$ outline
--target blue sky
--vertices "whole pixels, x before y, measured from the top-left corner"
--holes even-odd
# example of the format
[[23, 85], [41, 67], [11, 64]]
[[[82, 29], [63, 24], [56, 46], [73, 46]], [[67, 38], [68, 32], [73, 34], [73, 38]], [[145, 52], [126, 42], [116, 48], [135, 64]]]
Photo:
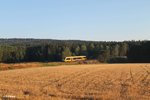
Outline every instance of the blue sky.
[[150, 39], [150, 0], [0, 0], [0, 38], [32, 38], [55, 39], [66, 39], [85, 40], [108, 41], [112, 41], [135, 40], [146, 40]]

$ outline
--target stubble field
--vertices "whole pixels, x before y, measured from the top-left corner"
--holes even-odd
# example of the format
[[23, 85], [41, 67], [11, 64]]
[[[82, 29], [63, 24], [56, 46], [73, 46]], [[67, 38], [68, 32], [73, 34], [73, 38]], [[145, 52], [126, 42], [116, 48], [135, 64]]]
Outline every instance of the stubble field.
[[3, 71], [0, 72], [0, 97], [2, 98], [11, 97], [19, 99], [52, 100], [50, 99], [63, 100], [69, 99], [80, 100], [134, 100], [150, 100], [150, 64], [91, 64], [87, 65], [66, 65], [51, 67], [27, 68], [29, 69], [19, 69]]

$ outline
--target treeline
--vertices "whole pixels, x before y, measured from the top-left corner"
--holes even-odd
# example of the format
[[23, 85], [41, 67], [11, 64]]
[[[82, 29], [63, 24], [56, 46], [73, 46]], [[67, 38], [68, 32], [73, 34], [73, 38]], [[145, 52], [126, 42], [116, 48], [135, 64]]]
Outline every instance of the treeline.
[[0, 39], [0, 62], [10, 63], [21, 62], [28, 62], [39, 61], [43, 62], [52, 61], [50, 62], [57, 61], [61, 61], [67, 56], [74, 56], [83, 55], [87, 56], [88, 59], [97, 59], [101, 62], [105, 62], [116, 63], [121, 62], [119, 63], [128, 62], [150, 62], [150, 41], [134, 41], [114, 42], [97, 42], [89, 41], [69, 40], [61, 40], [41, 39]]

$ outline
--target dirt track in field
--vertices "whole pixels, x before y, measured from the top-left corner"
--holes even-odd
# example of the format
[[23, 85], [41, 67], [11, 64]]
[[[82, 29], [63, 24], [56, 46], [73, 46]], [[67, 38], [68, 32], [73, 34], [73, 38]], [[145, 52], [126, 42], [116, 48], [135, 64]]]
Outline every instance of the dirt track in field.
[[16, 96], [16, 98], [23, 99], [39, 99], [39, 100], [43, 99], [47, 100], [48, 99], [80, 99], [93, 100], [93, 99], [102, 100], [150, 100], [150, 64], [94, 64], [92, 65], [66, 65], [54, 67], [31, 68], [27, 69], [18, 69], [14, 70], [2, 71], [0, 73], [0, 97], [5, 97], [3, 96], [9, 95]]

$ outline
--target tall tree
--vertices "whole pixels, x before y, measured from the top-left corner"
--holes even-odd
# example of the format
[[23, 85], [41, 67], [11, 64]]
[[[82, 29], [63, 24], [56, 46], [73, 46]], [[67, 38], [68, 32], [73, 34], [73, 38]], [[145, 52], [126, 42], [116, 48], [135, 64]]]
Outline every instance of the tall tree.
[[82, 46], [81, 44], [80, 55], [84, 55], [87, 56], [88, 55], [87, 50], [87, 48], [85, 44], [83, 44]]
[[127, 55], [128, 47], [127, 43], [121, 43], [119, 50], [119, 56], [126, 56]]
[[119, 46], [120, 45], [116, 44], [112, 47], [111, 54], [113, 56], [119, 56]]
[[75, 49], [75, 55], [79, 55], [80, 51], [80, 47], [78, 45]]
[[0, 62], [2, 62], [3, 50], [2, 46], [0, 46]]
[[102, 62], [107, 62], [108, 58], [109, 58], [110, 54], [109, 50], [102, 50], [101, 49], [100, 54], [98, 58], [99, 61]]
[[69, 56], [73, 55], [72, 54], [69, 48], [67, 47], [65, 47], [62, 53], [62, 61], [65, 57]]
[[90, 43], [90, 45], [88, 47], [88, 58], [93, 59], [95, 55], [93, 54], [96, 52], [95, 48], [94, 43]]

